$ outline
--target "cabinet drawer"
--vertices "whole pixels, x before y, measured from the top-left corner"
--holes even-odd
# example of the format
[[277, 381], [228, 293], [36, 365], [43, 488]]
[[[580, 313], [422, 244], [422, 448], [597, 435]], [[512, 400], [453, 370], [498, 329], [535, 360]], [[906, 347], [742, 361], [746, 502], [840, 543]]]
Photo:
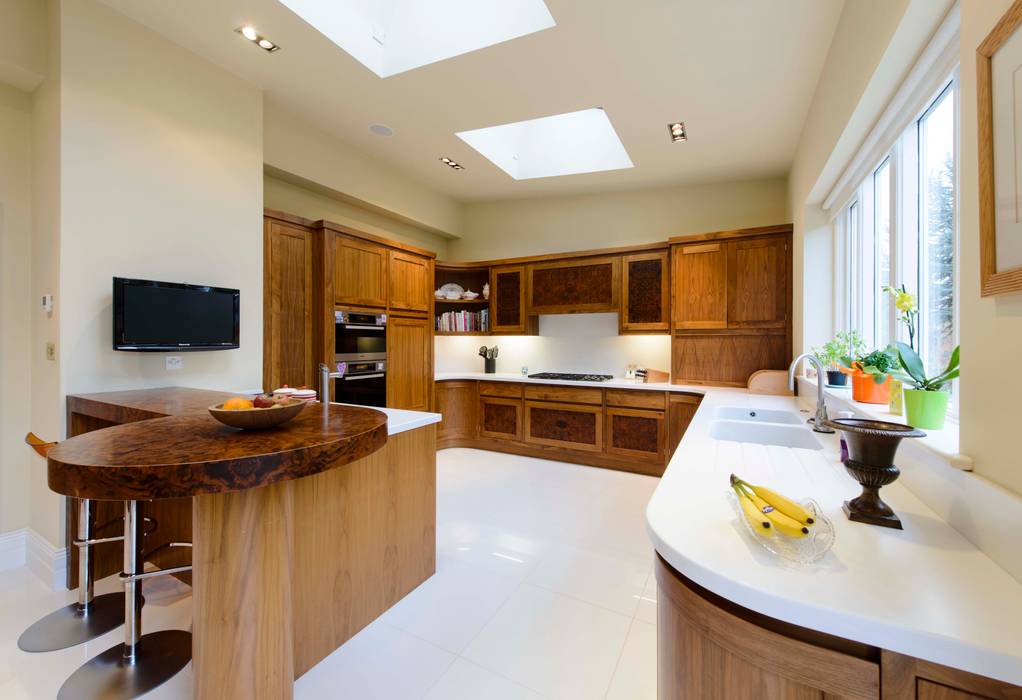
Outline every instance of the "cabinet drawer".
[[493, 398], [481, 397], [479, 401], [479, 427], [478, 432], [480, 437], [517, 441], [521, 439], [521, 426], [522, 404], [521, 400], [501, 398]]
[[602, 405], [602, 389], [590, 387], [572, 387], [548, 385], [525, 385], [525, 398], [533, 400]]
[[603, 412], [601, 407], [559, 403], [525, 401], [524, 440], [529, 443], [593, 452], [603, 452]]
[[479, 381], [479, 395], [502, 397], [517, 398], [522, 398], [522, 385], [510, 382], [493, 382]]
[[661, 461], [664, 453], [666, 437], [665, 430], [665, 415], [663, 411], [625, 408], [608, 408], [606, 412], [607, 453], [651, 461]]
[[606, 390], [606, 405], [611, 406], [664, 410], [666, 406], [666, 398], [664, 392], [637, 390]]

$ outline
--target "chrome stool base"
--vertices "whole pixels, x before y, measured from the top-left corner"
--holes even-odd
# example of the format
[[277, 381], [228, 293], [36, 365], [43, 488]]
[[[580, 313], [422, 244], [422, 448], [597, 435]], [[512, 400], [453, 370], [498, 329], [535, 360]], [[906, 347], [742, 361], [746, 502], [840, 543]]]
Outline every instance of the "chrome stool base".
[[94, 639], [115, 629], [124, 623], [125, 599], [123, 592], [116, 592], [94, 597], [88, 605], [87, 614], [83, 613], [83, 608], [80, 603], [76, 602], [55, 611], [34, 623], [22, 633], [18, 640], [18, 648], [26, 652], [47, 652], [68, 648]]
[[140, 696], [154, 689], [169, 680], [188, 664], [192, 657], [192, 634], [183, 630], [164, 630], [143, 635], [136, 644], [134, 663], [127, 663], [124, 658], [126, 646], [122, 643], [106, 650], [80, 667], [64, 682], [57, 695], [57, 700], [129, 700]]

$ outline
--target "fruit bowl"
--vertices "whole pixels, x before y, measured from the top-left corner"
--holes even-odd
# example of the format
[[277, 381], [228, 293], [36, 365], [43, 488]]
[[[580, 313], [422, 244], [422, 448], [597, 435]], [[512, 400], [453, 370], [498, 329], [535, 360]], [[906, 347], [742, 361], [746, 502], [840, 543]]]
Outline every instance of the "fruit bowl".
[[801, 499], [796, 501], [811, 512], [815, 521], [807, 536], [797, 539], [786, 536], [774, 530], [765, 535], [758, 533], [746, 517], [733, 490], [728, 489], [727, 496], [733, 510], [748, 538], [772, 553], [787, 561], [804, 566], [821, 560], [833, 546], [835, 539], [833, 523], [824, 515], [818, 503], [811, 499]]
[[218, 421], [228, 426], [246, 430], [258, 430], [271, 428], [284, 424], [295, 417], [308, 405], [308, 401], [290, 399], [285, 403], [281, 403], [271, 408], [223, 409], [223, 403], [208, 407], [208, 411]]

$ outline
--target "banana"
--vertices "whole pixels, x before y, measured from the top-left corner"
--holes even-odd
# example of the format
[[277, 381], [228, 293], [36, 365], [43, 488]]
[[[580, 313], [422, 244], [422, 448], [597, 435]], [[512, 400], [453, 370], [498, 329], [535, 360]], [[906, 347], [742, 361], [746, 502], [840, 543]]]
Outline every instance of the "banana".
[[796, 538], [801, 538], [806, 536], [809, 532], [808, 528], [802, 523], [784, 514], [776, 509], [754, 493], [752, 491], [750, 498], [757, 509], [770, 521], [772, 526], [780, 533], [789, 537]]
[[746, 517], [752, 525], [752, 529], [758, 534], [762, 536], [768, 536], [771, 526], [770, 521], [761, 513], [757, 509], [748, 495], [741, 490], [735, 485], [734, 487], [737, 497]]
[[740, 482], [750, 489], [765, 502], [774, 507], [775, 510], [795, 520], [807, 525], [814, 524], [814, 519], [810, 511], [799, 504], [765, 487], [752, 485], [745, 482]]

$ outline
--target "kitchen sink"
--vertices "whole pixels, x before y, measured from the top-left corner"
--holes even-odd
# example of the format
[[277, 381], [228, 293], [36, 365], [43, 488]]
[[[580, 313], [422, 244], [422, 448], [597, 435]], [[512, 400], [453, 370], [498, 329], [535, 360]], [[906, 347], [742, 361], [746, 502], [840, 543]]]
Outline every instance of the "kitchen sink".
[[712, 439], [815, 450], [821, 450], [822, 447], [808, 428], [791, 425], [785, 425], [729, 420], [715, 420], [712, 425], [710, 435]]
[[793, 425], [803, 425], [803, 419], [796, 414], [788, 411], [764, 409], [753, 409], [741, 407], [719, 407], [715, 414], [718, 419], [760, 423], [775, 423]]

